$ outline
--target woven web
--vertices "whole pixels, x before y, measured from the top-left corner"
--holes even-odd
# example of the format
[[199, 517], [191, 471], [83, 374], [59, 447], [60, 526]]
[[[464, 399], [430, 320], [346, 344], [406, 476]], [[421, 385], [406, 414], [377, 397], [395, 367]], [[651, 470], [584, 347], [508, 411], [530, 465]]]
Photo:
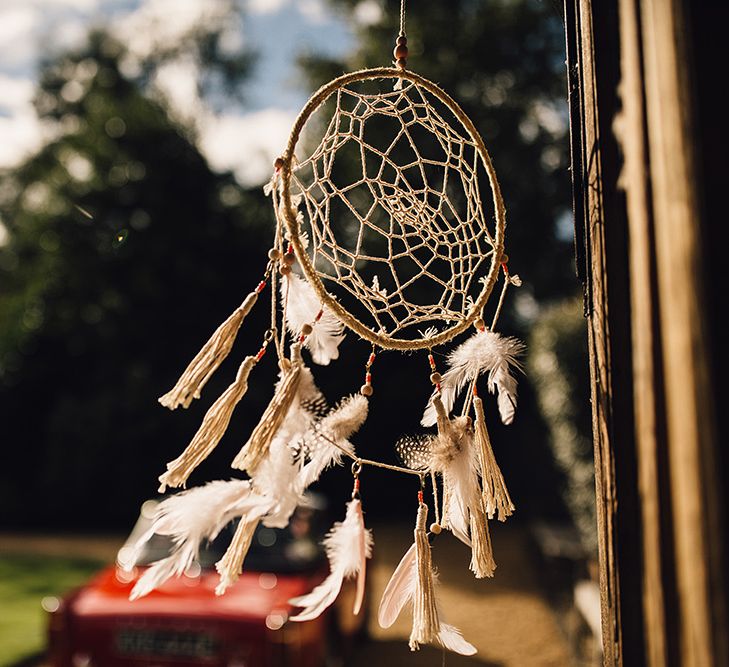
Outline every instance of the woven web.
[[292, 193], [301, 195], [299, 207], [313, 265], [326, 287], [352, 315], [377, 331], [390, 334], [408, 329], [410, 338], [422, 334], [427, 325], [445, 326], [466, 316], [482, 287], [480, 281], [488, 272], [493, 245], [493, 214], [487, 220], [481, 195], [482, 185], [488, 186], [477, 146], [449, 109], [416, 84], [407, 82], [401, 91], [370, 94], [345, 87], [339, 88], [308, 122], [321, 137], [307, 158], [299, 158], [292, 180]]

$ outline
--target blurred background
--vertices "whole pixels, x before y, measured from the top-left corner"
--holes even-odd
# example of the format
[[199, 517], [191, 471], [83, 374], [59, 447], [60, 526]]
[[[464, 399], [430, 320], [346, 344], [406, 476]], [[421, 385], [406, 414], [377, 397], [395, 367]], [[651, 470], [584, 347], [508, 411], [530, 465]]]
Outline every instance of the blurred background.
[[[267, 315], [262, 307], [247, 319], [229, 359], [208, 385], [203, 399], [185, 411], [167, 412], [156, 403], [209, 334], [259, 281], [273, 236], [273, 215], [262, 190], [299, 109], [317, 86], [346, 70], [390, 64], [400, 3], [371, 0], [0, 0], [0, 416], [3, 459], [0, 477], [0, 664], [14, 665], [42, 653], [44, 642], [42, 600], [80, 583], [115, 553], [134, 523], [143, 500], [156, 496], [157, 476], [190, 440], [212, 399], [227, 387], [242, 356], [257, 348]], [[541, 665], [592, 664], [597, 657], [593, 593], [596, 547], [587, 347], [580, 292], [574, 269], [563, 27], [560, 4], [544, 0], [413, 1], [406, 16], [411, 68], [448, 90], [474, 121], [492, 155], [508, 210], [507, 243], [511, 271], [520, 275], [524, 286], [510, 293], [499, 329], [527, 341], [516, 422], [504, 428], [490, 404], [494, 449], [518, 510], [513, 518], [491, 530], [498, 568], [494, 581], [463, 584], [468, 555], [451, 544], [455, 556], [438, 561], [446, 594], [458, 604], [467, 589], [474, 600], [452, 619], [471, 641], [480, 636], [480, 661], [447, 664]], [[424, 361], [413, 356], [385, 353], [378, 357], [370, 418], [355, 440], [360, 454], [396, 464], [393, 444], [401, 434], [415, 431], [430, 388], [408, 382]], [[415, 486], [390, 474], [367, 469], [362, 480], [367, 516], [381, 550], [375, 580], [383, 585], [411, 531]], [[273, 358], [265, 358], [218, 449], [192, 476], [190, 484], [231, 476], [229, 462], [267, 404], [275, 371]], [[318, 383], [331, 402], [359, 387], [368, 345], [350, 335], [342, 345], [340, 362], [314, 370]], [[330, 472], [319, 485], [337, 513], [351, 486], [351, 474], [345, 469]], [[370, 658], [392, 637], [373, 627]], [[416, 664], [406, 651], [397, 662]]]

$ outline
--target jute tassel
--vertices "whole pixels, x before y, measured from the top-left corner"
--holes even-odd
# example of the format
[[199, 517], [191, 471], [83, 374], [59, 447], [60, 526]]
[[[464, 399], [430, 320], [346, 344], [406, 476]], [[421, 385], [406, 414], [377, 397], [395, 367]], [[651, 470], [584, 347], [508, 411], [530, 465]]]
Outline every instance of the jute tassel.
[[220, 576], [220, 580], [215, 590], [216, 595], [223, 595], [229, 586], [236, 582], [242, 570], [243, 563], [251, 545], [252, 539], [261, 518], [248, 519], [244, 516], [240, 519], [234, 535], [224, 555], [215, 565], [216, 569]]
[[509, 494], [503, 477], [494, 455], [485, 421], [482, 401], [478, 396], [474, 396], [473, 401], [475, 416], [475, 438], [478, 451], [483, 489], [483, 500], [488, 518], [492, 519], [495, 513], [498, 513], [498, 520], [503, 521], [512, 514], [515, 508]]
[[440, 625], [435, 600], [434, 582], [431, 558], [431, 550], [426, 531], [428, 508], [424, 503], [420, 502], [414, 531], [416, 558], [416, 577], [413, 601], [413, 626], [409, 641], [410, 650], [418, 650], [421, 644], [427, 644], [436, 640], [440, 631]]
[[227, 429], [233, 410], [237, 404], [246, 393], [248, 386], [247, 382], [250, 372], [257, 360], [255, 356], [247, 356], [240, 366], [235, 380], [215, 402], [207, 412], [200, 427], [188, 446], [180, 456], [167, 464], [167, 471], [159, 477], [160, 484], [159, 492], [163, 493], [167, 486], [174, 487], [183, 486], [191, 473], [214, 449]]
[[173, 388], [158, 399], [162, 405], [172, 410], [181, 405], [185, 408], [189, 407], [193, 399], [200, 399], [200, 392], [211, 376], [228, 355], [232, 347], [241, 324], [256, 302], [261, 289], [260, 284], [257, 289], [250, 293], [243, 302], [216, 330], [184, 371]]
[[476, 578], [493, 577], [496, 568], [496, 564], [494, 560], [487, 518], [480, 499], [472, 509], [470, 516], [471, 549], [472, 555], [470, 567]]
[[291, 361], [278, 384], [274, 395], [248, 440], [233, 461], [232, 467], [250, 473], [252, 476], [267, 454], [272, 440], [280, 428], [296, 396], [301, 377], [302, 362], [301, 355], [301, 346], [298, 342], [291, 346]]

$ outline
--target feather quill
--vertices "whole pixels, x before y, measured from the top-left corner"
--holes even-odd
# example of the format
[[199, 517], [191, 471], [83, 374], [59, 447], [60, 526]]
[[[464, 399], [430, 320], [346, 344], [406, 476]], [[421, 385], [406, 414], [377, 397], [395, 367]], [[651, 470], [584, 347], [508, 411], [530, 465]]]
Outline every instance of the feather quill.
[[372, 545], [371, 531], [365, 529], [360, 499], [356, 498], [348, 502], [346, 516], [343, 522], [336, 522], [323, 541], [330, 565], [330, 575], [307, 595], [291, 598], [290, 603], [295, 606], [305, 608], [299, 613], [289, 619], [293, 621], [307, 621], [316, 618], [333, 603], [340, 591], [344, 579], [355, 576], [358, 578], [357, 591], [353, 610], [355, 614], [359, 613], [363, 599], [366, 559], [371, 557]]
[[[402, 610], [408, 603], [412, 603], [415, 590], [415, 582], [417, 577], [416, 548], [414, 542], [404, 555], [391, 577], [386, 587], [381, 600], [378, 612], [378, 622], [381, 627], [388, 628], [394, 623]], [[464, 639], [460, 631], [453, 626], [441, 621], [435, 643], [449, 650], [462, 655], [473, 655], [477, 652], [475, 647]]]
[[[449, 369], [442, 375], [440, 394], [446, 411], [450, 415], [457, 398], [467, 384], [483, 373], [488, 372], [488, 388], [491, 393], [498, 393], [497, 401], [502, 421], [507, 425], [513, 423], [517, 400], [517, 381], [511, 373], [512, 369], [523, 370], [517, 358], [525, 349], [523, 342], [511, 337], [504, 337], [487, 329], [476, 333], [452, 351], [448, 356]], [[424, 412], [421, 422], [422, 426], [433, 426], [437, 420], [437, 414], [433, 402], [434, 394]]]
[[311, 353], [313, 362], [319, 365], [326, 365], [339, 357], [339, 345], [344, 338], [343, 325], [329, 309], [323, 305], [309, 283], [294, 273], [288, 275], [286, 280], [281, 282], [281, 300], [285, 302], [286, 324], [288, 330], [295, 336], [300, 335], [304, 325], [310, 325], [312, 330], [305, 339], [303, 343], [305, 348]]

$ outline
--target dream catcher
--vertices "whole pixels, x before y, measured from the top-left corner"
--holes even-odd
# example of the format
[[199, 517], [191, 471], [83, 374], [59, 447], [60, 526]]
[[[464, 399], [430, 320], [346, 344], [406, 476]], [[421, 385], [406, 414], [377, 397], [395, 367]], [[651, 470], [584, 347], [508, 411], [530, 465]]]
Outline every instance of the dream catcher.
[[[185, 491], [160, 502], [154, 523], [139, 545], [156, 533], [173, 537], [172, 555], [150, 567], [136, 584], [131, 597], [143, 596], [170, 576], [184, 572], [197, 555], [202, 540], [211, 540], [233, 519], [240, 520], [227, 552], [218, 564], [220, 595], [238, 577], [257, 526], [284, 527], [311, 484], [329, 467], [351, 459], [354, 488], [342, 521], [335, 523], [324, 542], [332, 572], [310, 593], [290, 601], [299, 610], [290, 621], [312, 620], [335, 601], [345, 578], [357, 578], [354, 612], [359, 612], [365, 589], [365, 569], [374, 541], [364, 522], [359, 475], [364, 465], [378, 466], [420, 478], [413, 543], [394, 572], [380, 603], [378, 619], [383, 628], [391, 625], [406, 605], [412, 609], [411, 649], [430, 643], [467, 655], [476, 651], [457, 630], [442, 621], [431, 554], [433, 539], [445, 529], [471, 548], [471, 569], [477, 578], [493, 576], [495, 568], [488, 525], [490, 519], [504, 520], [515, 510], [489, 439], [480, 389], [494, 395], [503, 423], [512, 423], [516, 407], [518, 358], [523, 344], [495, 331], [508, 286], [520, 284], [508, 271], [504, 246], [505, 208], [491, 160], [477, 129], [454, 100], [433, 83], [407, 69], [407, 43], [402, 12], [394, 67], [359, 71], [336, 78], [315, 93], [300, 113], [266, 190], [272, 199], [276, 222], [275, 239], [263, 279], [205, 345], [161, 403], [169, 408], [188, 407], [226, 356], [246, 315], [270, 285], [272, 321], [259, 350], [242, 360], [235, 380], [210, 408], [190, 444], [160, 477], [161, 488], [184, 487], [190, 473], [218, 445], [261, 357], [272, 347], [278, 357], [280, 376], [271, 401], [231, 466], [248, 474], [248, 480], [212, 483]], [[373, 365], [379, 352], [391, 350], [423, 353], [422, 382], [433, 386], [421, 423], [431, 432], [403, 437], [394, 445], [403, 465], [395, 466], [362, 457], [350, 440], [368, 416], [368, 399], [374, 392]], [[337, 359], [346, 330], [370, 343], [373, 349], [363, 361], [364, 381], [359, 390], [331, 408], [316, 386], [308, 362], [325, 366]], [[447, 368], [440, 374], [433, 352], [469, 331], [470, 335], [446, 353]], [[429, 525], [427, 496], [432, 495], [434, 522]], [[495, 307], [486, 308], [493, 292], [499, 293]]]

